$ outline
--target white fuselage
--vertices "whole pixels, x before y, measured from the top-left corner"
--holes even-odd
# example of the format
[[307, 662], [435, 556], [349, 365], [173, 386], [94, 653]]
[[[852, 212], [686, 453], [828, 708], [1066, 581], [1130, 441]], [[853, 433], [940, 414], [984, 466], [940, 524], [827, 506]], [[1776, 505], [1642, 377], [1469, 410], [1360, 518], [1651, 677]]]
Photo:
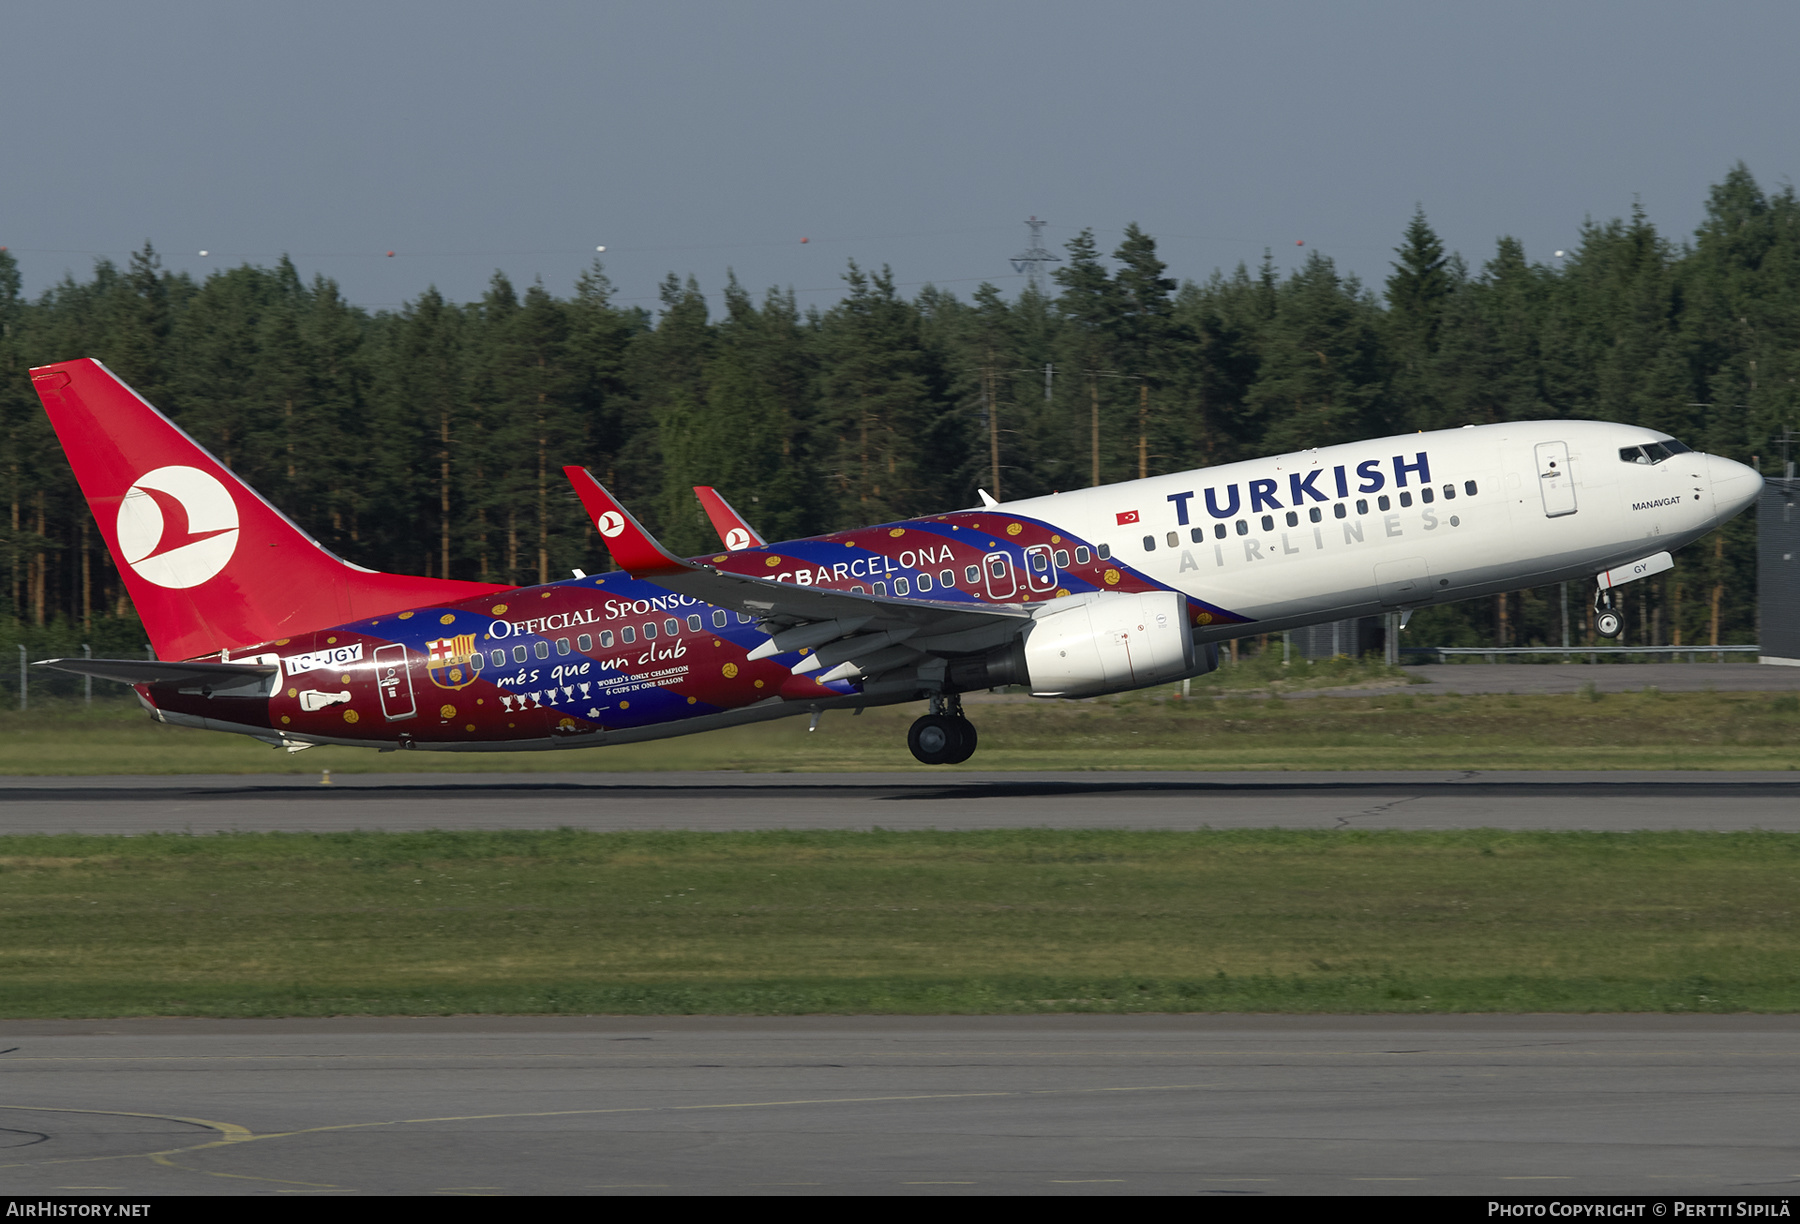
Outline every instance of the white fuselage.
[[[1690, 450], [1653, 463], [1622, 460], [1620, 450], [1668, 439], [1650, 429], [1597, 422], [1537, 420], [1395, 436], [1008, 503], [1004, 509], [1064, 526], [1075, 536], [1106, 544], [1113, 557], [1155, 581], [1253, 622], [1259, 632], [1439, 603], [1595, 574], [1693, 541], [1755, 500], [1762, 478], [1745, 465]], [[1243, 627], [1224, 623], [1197, 629], [1201, 641], [1240, 636]]]

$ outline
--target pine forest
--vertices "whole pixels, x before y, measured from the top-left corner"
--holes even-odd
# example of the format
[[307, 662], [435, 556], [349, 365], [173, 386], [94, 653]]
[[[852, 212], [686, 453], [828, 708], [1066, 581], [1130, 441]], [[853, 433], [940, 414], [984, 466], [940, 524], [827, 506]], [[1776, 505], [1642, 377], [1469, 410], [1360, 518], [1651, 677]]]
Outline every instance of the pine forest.
[[[143, 634], [25, 373], [31, 365], [97, 357], [336, 553], [370, 568], [529, 585], [611, 565], [559, 468], [586, 464], [675, 550], [692, 555], [718, 547], [690, 487], [713, 484], [772, 541], [975, 504], [978, 487], [1006, 500], [1374, 436], [1517, 419], [1588, 418], [1640, 424], [1777, 474], [1782, 431], [1796, 423], [1800, 346], [1800, 202], [1791, 186], [1768, 192], [1740, 165], [1714, 187], [1692, 239], [1671, 241], [1643, 214], [1585, 225], [1563, 260], [1536, 262], [1506, 237], [1477, 265], [1446, 252], [1422, 211], [1403, 226], [1385, 285], [1373, 290], [1316, 252], [1285, 276], [1270, 261], [1192, 281], [1169, 276], [1152, 235], [1130, 226], [1109, 254], [1089, 230], [1067, 243], [1049, 291], [1008, 296], [986, 283], [965, 299], [930, 286], [903, 297], [888, 269], [847, 267], [843, 297], [827, 309], [800, 309], [791, 291], [755, 292], [729, 279], [716, 314], [693, 278], [666, 277], [657, 311], [621, 307], [597, 262], [566, 299], [496, 274], [479, 302], [453, 303], [430, 287], [397, 312], [353, 308], [329, 279], [302, 280], [290, 262], [219, 270], [202, 281], [163, 270], [152, 246], [25, 300], [16, 257], [0, 250], [0, 569], [0, 646], [141, 654]], [[1678, 554], [1676, 569], [1627, 591], [1627, 644], [1755, 642], [1754, 515], [1745, 515]], [[1549, 587], [1420, 611], [1407, 631], [1407, 645], [1560, 645], [1558, 590]], [[1575, 642], [1592, 642], [1587, 589], [1570, 593]]]

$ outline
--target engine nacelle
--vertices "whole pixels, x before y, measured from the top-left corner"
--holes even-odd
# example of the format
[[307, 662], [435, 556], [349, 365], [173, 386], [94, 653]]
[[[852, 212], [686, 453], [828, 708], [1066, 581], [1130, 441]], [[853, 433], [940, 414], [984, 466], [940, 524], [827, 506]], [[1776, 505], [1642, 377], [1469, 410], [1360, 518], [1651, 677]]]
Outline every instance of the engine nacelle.
[[1128, 690], [1171, 681], [1212, 670], [1206, 663], [1216, 661], [1216, 652], [1207, 651], [1203, 660], [1193, 640], [1184, 598], [1176, 592], [1102, 592], [1066, 597], [1044, 605], [1023, 637], [1024, 682], [1036, 697], [1084, 697]]

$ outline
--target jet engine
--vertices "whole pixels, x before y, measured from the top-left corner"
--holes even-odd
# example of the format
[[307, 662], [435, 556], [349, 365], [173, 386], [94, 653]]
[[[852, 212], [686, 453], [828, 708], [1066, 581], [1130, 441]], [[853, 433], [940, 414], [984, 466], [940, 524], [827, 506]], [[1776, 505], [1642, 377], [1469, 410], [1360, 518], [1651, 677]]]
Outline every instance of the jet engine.
[[1035, 697], [1085, 697], [1134, 689], [1209, 672], [1218, 664], [1216, 647], [1197, 648], [1190, 631], [1184, 598], [1176, 592], [1152, 592], [1100, 592], [1067, 597], [1044, 604], [1019, 640], [979, 657], [952, 660], [948, 678], [953, 689], [965, 690], [1011, 684], [1026, 685]]

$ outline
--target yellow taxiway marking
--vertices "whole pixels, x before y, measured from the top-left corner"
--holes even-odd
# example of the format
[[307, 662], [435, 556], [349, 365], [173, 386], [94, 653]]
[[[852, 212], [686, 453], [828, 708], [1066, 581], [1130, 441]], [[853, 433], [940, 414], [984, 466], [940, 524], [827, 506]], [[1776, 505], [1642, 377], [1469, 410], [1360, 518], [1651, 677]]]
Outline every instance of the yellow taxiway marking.
[[[146, 1158], [166, 1167], [223, 1178], [262, 1181], [317, 1190], [343, 1190], [339, 1185], [193, 1169], [176, 1163], [170, 1157], [246, 1143], [347, 1130], [448, 1122], [757, 1109], [800, 1106], [950, 1100], [1194, 1090], [1214, 1086], [1202, 1084], [1175, 1084], [1102, 1088], [917, 1094], [832, 1098], [794, 1098], [777, 1100], [689, 1105], [660, 1105], [548, 1111], [529, 1111], [384, 1120], [338, 1124], [258, 1134], [236, 1124], [146, 1112], [9, 1105], [0, 1108], [24, 1112], [67, 1113], [153, 1118], [206, 1127], [223, 1135], [218, 1140], [155, 1151], [92, 1157], [13, 1162], [0, 1168]], [[921, 1183], [902, 1184], [975, 1184], [961, 1182]]]

